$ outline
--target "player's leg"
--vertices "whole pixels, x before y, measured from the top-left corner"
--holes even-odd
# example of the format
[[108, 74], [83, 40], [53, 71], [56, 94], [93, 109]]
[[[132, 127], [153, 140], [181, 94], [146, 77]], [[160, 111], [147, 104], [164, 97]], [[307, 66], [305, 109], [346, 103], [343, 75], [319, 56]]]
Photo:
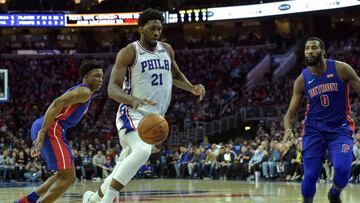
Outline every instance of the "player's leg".
[[326, 143], [324, 138], [322, 134], [313, 128], [311, 127], [305, 127], [305, 131], [302, 142], [302, 148], [304, 171], [304, 177], [302, 183], [301, 188], [303, 199], [303, 203], [313, 203], [313, 198], [316, 192], [316, 183], [320, 175], [322, 167], [322, 163], [325, 153], [326, 148]]
[[301, 187], [302, 189], [302, 193], [304, 200], [304, 202], [308, 203], [312, 202], [312, 200], [315, 194], [316, 190], [316, 183], [320, 175], [322, 166], [322, 158], [316, 157], [318, 158], [305, 158], [303, 159], [304, 169], [304, 176]]
[[115, 167], [114, 168], [112, 172], [105, 180], [98, 190], [94, 193], [91, 191], [87, 191], [84, 193], [82, 203], [89, 203], [87, 202], [95, 203], [100, 202], [103, 197], [105, 192], [109, 187], [112, 180], [115, 172], [123, 160], [130, 154], [131, 150], [123, 136], [122, 136], [125, 132], [120, 130], [123, 126], [123, 122], [117, 119], [116, 124], [116, 126], [118, 130], [119, 142], [123, 149], [120, 154]]
[[329, 149], [330, 155], [332, 159], [334, 170], [334, 175], [333, 184], [328, 194], [329, 198], [330, 199], [338, 202], [341, 201], [340, 198], [341, 191], [345, 188], [348, 183], [350, 175], [351, 164], [353, 159], [353, 144], [352, 131], [344, 130], [343, 132], [337, 133], [329, 136], [330, 139], [328, 147]]
[[83, 203], [88, 203], [86, 202], [95, 203], [100, 202], [103, 197], [105, 192], [109, 187], [112, 180], [115, 172], [121, 163], [129, 154], [131, 152], [130, 147], [126, 146], [128, 147], [123, 148], [123, 149], [120, 154], [118, 159], [116, 165], [111, 173], [104, 181], [96, 192], [94, 193], [90, 191], [85, 192], [83, 198]]
[[[50, 146], [45, 148], [48, 151], [42, 151], [47, 161], [49, 170], [57, 170], [56, 177], [57, 175], [57, 180], [49, 187], [47, 192], [40, 198], [40, 202], [45, 203], [55, 201], [59, 197], [73, 184], [76, 178], [72, 151], [67, 141], [65, 136], [65, 132], [59, 124], [55, 123], [53, 128], [48, 131], [48, 135]], [[54, 160], [48, 160], [52, 158]]]
[[[22, 203], [31, 202], [36, 202], [40, 197], [41, 196], [45, 194], [53, 183], [58, 179], [58, 175], [54, 174], [46, 180], [46, 181], [33, 191], [27, 195], [14, 202]], [[57, 168], [56, 162], [56, 158], [54, 155], [52, 146], [49, 138], [49, 134], [47, 133], [46, 132], [44, 141], [43, 146], [41, 149], [41, 154], [47, 163], [47, 168], [50, 170], [56, 170]], [[33, 141], [37, 138], [37, 135], [40, 129], [42, 124], [42, 120], [38, 119], [33, 124], [31, 130], [31, 137]], [[49, 130], [50, 130], [54, 129], [50, 127]]]
[[15, 202], [16, 203], [28, 203], [26, 202], [34, 203], [43, 195], [47, 192], [50, 187], [58, 178], [56, 174], [54, 174], [46, 180], [46, 181], [33, 191], [28, 194], [29, 195], [24, 196]]
[[120, 136], [122, 136], [128, 145], [131, 149], [131, 152], [119, 166], [115, 172], [111, 183], [109, 188], [105, 193], [101, 203], [105, 203], [112, 202], [114, 198], [118, 195], [119, 191], [133, 178], [138, 170], [142, 165], [146, 163], [151, 154], [152, 145], [146, 143], [141, 140], [136, 130], [125, 134], [125, 130], [120, 130]]
[[17, 201], [14, 202], [16, 203], [22, 203], [31, 202], [35, 202], [48, 191], [51, 186], [58, 180], [58, 178], [57, 174], [54, 174], [51, 176], [43, 183], [37, 188], [33, 191], [28, 194], [29, 195], [24, 196]]
[[51, 203], [53, 202], [61, 196], [74, 182], [76, 178], [75, 175], [75, 168], [73, 167], [69, 169], [61, 169], [56, 173], [57, 179], [51, 186], [44, 196], [40, 198], [40, 202], [43, 203]]

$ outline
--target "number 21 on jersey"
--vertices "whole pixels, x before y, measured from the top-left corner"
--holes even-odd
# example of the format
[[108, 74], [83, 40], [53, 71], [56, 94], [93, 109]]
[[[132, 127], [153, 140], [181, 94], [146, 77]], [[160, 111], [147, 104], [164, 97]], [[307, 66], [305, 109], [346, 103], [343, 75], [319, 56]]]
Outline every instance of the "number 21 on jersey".
[[157, 74], [156, 73], [151, 76], [152, 78], [152, 84], [151, 82], [152, 86], [154, 86], [163, 85], [162, 74], [163, 73]]

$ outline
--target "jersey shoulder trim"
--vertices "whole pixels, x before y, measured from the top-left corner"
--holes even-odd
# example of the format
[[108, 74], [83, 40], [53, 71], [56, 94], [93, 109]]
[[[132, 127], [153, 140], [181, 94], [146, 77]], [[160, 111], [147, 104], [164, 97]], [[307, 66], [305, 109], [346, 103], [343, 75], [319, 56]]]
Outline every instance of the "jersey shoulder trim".
[[165, 52], [171, 61], [171, 59], [170, 54], [166, 48], [163, 42], [158, 43], [162, 46], [161, 47], [165, 50]]

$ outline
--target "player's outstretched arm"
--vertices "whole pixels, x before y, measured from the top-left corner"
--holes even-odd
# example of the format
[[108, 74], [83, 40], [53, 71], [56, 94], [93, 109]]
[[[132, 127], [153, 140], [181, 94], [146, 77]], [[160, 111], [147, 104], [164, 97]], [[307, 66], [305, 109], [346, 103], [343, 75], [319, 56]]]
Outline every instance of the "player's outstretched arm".
[[117, 54], [115, 63], [111, 73], [107, 90], [109, 97], [117, 102], [132, 105], [132, 107], [136, 109], [142, 105], [154, 105], [157, 103], [150, 100], [138, 98], [124, 92], [122, 88], [126, 73], [128, 68], [134, 63], [135, 57], [135, 51], [133, 45], [130, 44], [124, 48]]
[[89, 88], [85, 87], [78, 87], [73, 90], [65, 93], [59, 97], [55, 99], [52, 103], [48, 108], [45, 114], [43, 123], [41, 128], [39, 132], [38, 133], [37, 138], [34, 142], [34, 147], [31, 153], [31, 156], [34, 157], [38, 156], [43, 143], [45, 134], [47, 130], [58, 115], [60, 114], [61, 110], [68, 106], [70, 106], [74, 104], [83, 103], [87, 102], [90, 99], [91, 95], [91, 91]]
[[78, 87], [73, 90], [65, 93], [59, 97], [55, 99], [52, 103], [48, 108], [45, 114], [44, 119], [41, 130], [45, 130], [46, 131], [54, 120], [65, 107], [80, 103], [85, 103], [90, 99], [91, 95], [92, 94], [90, 89], [86, 87]]
[[285, 133], [284, 140], [286, 140], [293, 136], [293, 129], [296, 119], [296, 114], [299, 109], [301, 104], [302, 104], [303, 99], [304, 87], [304, 81], [302, 73], [294, 82], [293, 93], [290, 104], [288, 108], [288, 110], [284, 117], [284, 123]]
[[360, 79], [359, 77], [352, 67], [348, 64], [344, 62], [342, 62], [336, 61], [336, 68], [338, 72], [340, 79], [341, 79], [349, 84], [350, 84], [351, 88], [359, 95], [360, 95]]
[[188, 80], [184, 74], [182, 73], [175, 60], [175, 54], [173, 49], [168, 43], [162, 42], [164, 46], [169, 54], [171, 59], [171, 66], [173, 81], [174, 85], [177, 87], [190, 92], [194, 94], [195, 95], [200, 96], [200, 101], [202, 100], [206, 93], [204, 86], [202, 84], [194, 85], [189, 81]]

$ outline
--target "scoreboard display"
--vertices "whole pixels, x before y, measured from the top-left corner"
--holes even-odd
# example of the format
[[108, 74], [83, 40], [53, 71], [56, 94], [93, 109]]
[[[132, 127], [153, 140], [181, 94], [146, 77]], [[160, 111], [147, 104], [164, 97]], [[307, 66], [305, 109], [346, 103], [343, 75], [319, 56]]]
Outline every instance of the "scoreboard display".
[[136, 25], [140, 14], [139, 12], [134, 12], [132, 13], [113, 13], [91, 14], [66, 14], [66, 19], [65, 26], [68, 27], [79, 27], [112, 26], [117, 26]]
[[0, 26], [3, 27], [64, 27], [65, 25], [65, 14], [0, 14]]
[[165, 18], [165, 22], [166, 24], [179, 23], [183, 23], [200, 22], [207, 21], [208, 14], [207, 16], [208, 10], [205, 8], [202, 9], [193, 9], [174, 11], [175, 12], [169, 11], [163, 12], [164, 18]]
[[[283, 15], [308, 12], [343, 8], [360, 5], [360, 0], [327, 0], [319, 1], [309, 0], [295, 1], [284, 1], [268, 3], [236, 6], [205, 8], [178, 10], [160, 11], [163, 15], [165, 20], [164, 24], [176, 24], [211, 21], [255, 18], [268, 16]], [[110, 26], [126, 26], [137, 25], [140, 12], [129, 12], [125, 13], [103, 13], [81, 14], [54, 13], [50, 14], [42, 13], [20, 13], [0, 14], [0, 27], [87, 27]]]

